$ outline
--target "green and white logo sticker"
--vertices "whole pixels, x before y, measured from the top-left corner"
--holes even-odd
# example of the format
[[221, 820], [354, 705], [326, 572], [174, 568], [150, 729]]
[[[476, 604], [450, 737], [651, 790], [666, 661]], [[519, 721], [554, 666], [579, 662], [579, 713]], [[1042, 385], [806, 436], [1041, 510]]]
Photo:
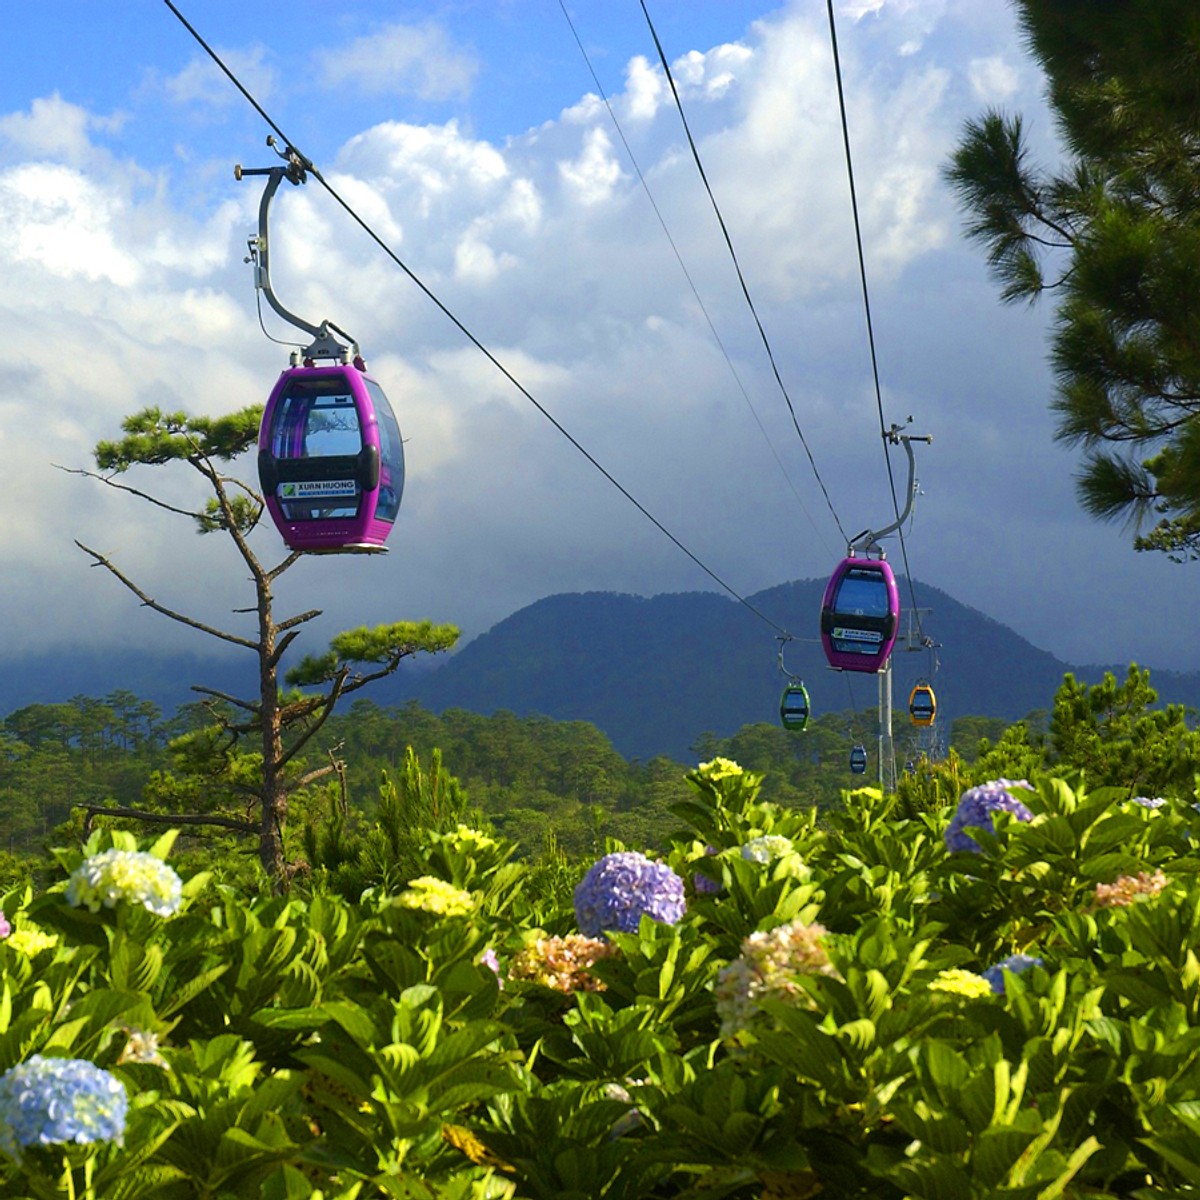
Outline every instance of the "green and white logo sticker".
[[328, 480], [326, 481], [300, 481], [281, 483], [278, 488], [278, 497], [282, 500], [298, 500], [353, 496], [358, 493], [354, 480]]

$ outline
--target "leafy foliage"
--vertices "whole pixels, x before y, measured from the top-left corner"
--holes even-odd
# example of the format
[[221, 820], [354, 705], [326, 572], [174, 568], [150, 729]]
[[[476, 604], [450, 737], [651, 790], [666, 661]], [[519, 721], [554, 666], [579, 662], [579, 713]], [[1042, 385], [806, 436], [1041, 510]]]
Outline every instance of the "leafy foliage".
[[[1200, 1176], [1196, 1112], [1200, 1110], [1200, 891], [1193, 795], [1152, 805], [1131, 801], [1123, 788], [1084, 789], [1044, 775], [1022, 796], [1033, 818], [973, 829], [977, 850], [947, 851], [948, 812], [901, 815], [899, 799], [861, 788], [821, 820], [761, 799], [761, 776], [721, 758], [690, 772], [667, 862], [690, 885], [684, 918], [611, 935], [607, 952], [555, 987], [528, 965], [572, 919], [533, 891], [534, 869], [514, 860], [512, 844], [460, 823], [463, 798], [438, 764], [423, 773], [414, 757], [401, 787], [412, 857], [357, 901], [330, 894], [247, 899], [198, 875], [185, 881], [178, 912], [166, 919], [137, 903], [73, 907], [65, 880], [105, 850], [137, 850], [131, 834], [96, 834], [83, 850], [58, 852], [62, 883], [8, 893], [2, 905], [14, 931], [0, 943], [0, 1072], [35, 1055], [84, 1059], [116, 1075], [130, 1096], [124, 1142], [48, 1145], [0, 1162], [0, 1190], [21, 1195], [165, 1196], [730, 1197], [845, 1195], [900, 1197], [1185, 1196]], [[732, 969], [752, 945], [793, 945], [793, 958], [757, 957], [772, 979]], [[454, 906], [423, 903], [405, 868], [456, 895]], [[174, 839], [164, 836], [148, 852], [165, 858]], [[1020, 953], [1023, 970], [990, 969]]]

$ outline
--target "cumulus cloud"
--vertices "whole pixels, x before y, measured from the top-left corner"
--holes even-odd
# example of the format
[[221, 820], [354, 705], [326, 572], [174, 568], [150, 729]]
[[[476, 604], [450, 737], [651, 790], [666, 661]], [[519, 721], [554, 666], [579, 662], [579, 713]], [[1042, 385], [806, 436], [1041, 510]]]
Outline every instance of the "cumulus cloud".
[[1016, 93], [1020, 85], [1018, 73], [1014, 65], [1001, 56], [992, 55], [973, 59], [968, 63], [968, 77], [973, 94], [983, 103], [992, 104], [1004, 101]]
[[29, 163], [0, 175], [0, 210], [6, 218], [0, 222], [0, 245], [9, 261], [37, 263], [51, 275], [61, 278], [106, 279], [123, 286], [133, 286], [140, 280], [141, 268], [137, 257], [117, 244], [112, 228], [117, 199], [75, 169], [51, 163]]
[[94, 148], [90, 139], [90, 133], [113, 133], [120, 130], [126, 119], [121, 113], [103, 117], [65, 100], [56, 91], [52, 96], [33, 99], [29, 111], [0, 116], [0, 137], [7, 141], [16, 154], [39, 158], [49, 158], [81, 165], [92, 153]]
[[575, 193], [582, 204], [587, 207], [601, 204], [609, 198], [623, 175], [622, 168], [614, 155], [612, 142], [605, 130], [593, 127], [585, 136], [583, 147], [578, 157], [569, 161], [560, 161], [558, 168], [562, 180]]
[[[504, 139], [479, 136], [472, 118], [474, 62], [434, 25], [416, 25], [370, 41], [379, 72], [354, 41], [321, 57], [320, 85], [466, 98], [456, 118], [429, 124], [391, 118], [353, 126], [325, 175], [433, 293], [632, 494], [744, 594], [789, 578], [822, 575], [842, 551], [773, 378], [658, 67], [631, 53], [613, 105], [700, 297], [697, 302], [597, 96], [555, 96], [555, 110]], [[50, 464], [87, 465], [90, 447], [146, 403], [215, 413], [262, 401], [287, 355], [258, 332], [243, 237], [255, 227], [256, 189], [197, 192], [157, 163], [116, 165], [102, 149], [116, 121], [51, 95], [0, 121], [0, 318], [23, 337], [0, 347], [8, 388], [0, 401], [0, 467], [29, 506], [0, 532], [6, 563], [0, 610], [10, 635], [37, 646], [80, 628], [97, 641], [140, 642], [172, 634], [77, 562], [72, 536], [114, 554], [150, 592], [221, 624], [246, 601], [219, 545], [129, 500], [54, 471]], [[997, 599], [1017, 593], [1027, 636], [1065, 654], [1049, 635], [1076, 604], [1071, 581], [1099, 579], [1117, 596], [1129, 571], [1118, 541], [1070, 507], [1069, 461], [1049, 436], [1043, 330], [1030, 316], [1000, 309], [975, 253], [956, 242], [957, 213], [938, 173], [982, 87], [1035, 105], [1031, 81], [1001, 68], [1018, 60], [1019, 40], [938, 4], [858, 0], [866, 37], [842, 36], [852, 143], [887, 411], [936, 436], [921, 462], [924, 491], [912, 548], [914, 573], [1005, 620]], [[353, 331], [392, 401], [407, 442], [409, 481], [389, 556], [368, 562], [306, 561], [280, 594], [327, 608], [331, 625], [424, 616], [461, 623], [469, 636], [552, 590], [651, 591], [711, 587], [348, 218], [316, 182], [281, 192], [273, 213], [272, 276], [292, 310]], [[888, 512], [827, 29], [820, 15], [795, 5], [764, 17], [734, 41], [689, 48], [673, 61], [702, 157], [812, 451], [847, 527], [860, 530]], [[1054, 562], [1034, 589], [1004, 582], [1028, 578], [1029, 528], [1042, 528], [1048, 507], [1060, 514]], [[169, 82], [175, 99], [205, 105], [230, 90], [194, 65]], [[151, 470], [139, 482], [192, 501], [191, 481]], [[1184, 584], [1153, 572], [1155, 595], [1179, 597]], [[264, 528], [257, 542], [269, 558], [279, 538]], [[403, 57], [424, 35], [425, 65]], [[266, 53], [242, 50], [269, 76]]]
[[444, 27], [430, 20], [416, 24], [395, 23], [343, 45], [318, 52], [315, 59], [322, 85], [329, 89], [345, 89], [362, 94], [412, 95], [424, 100], [442, 100], [467, 97], [480, 66], [475, 56], [455, 43]]

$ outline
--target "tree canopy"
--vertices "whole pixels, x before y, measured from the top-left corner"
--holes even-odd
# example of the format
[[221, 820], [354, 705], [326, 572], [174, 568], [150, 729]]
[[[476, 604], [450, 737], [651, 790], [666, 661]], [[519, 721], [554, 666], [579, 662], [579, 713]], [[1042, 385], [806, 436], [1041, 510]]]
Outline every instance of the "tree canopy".
[[1067, 160], [1054, 170], [1033, 166], [1022, 117], [992, 110], [969, 122], [946, 173], [969, 214], [968, 233], [983, 244], [1006, 302], [1035, 301], [1050, 292], [1058, 301], [1050, 353], [1057, 381], [1058, 436], [1085, 452], [1077, 486], [1084, 507], [1097, 518], [1127, 520], [1136, 528], [1135, 547], [1164, 551], [1178, 559], [1200, 557], [1200, 7], [1192, 0], [1018, 0], [1015, 5], [1031, 51], [1043, 67]]

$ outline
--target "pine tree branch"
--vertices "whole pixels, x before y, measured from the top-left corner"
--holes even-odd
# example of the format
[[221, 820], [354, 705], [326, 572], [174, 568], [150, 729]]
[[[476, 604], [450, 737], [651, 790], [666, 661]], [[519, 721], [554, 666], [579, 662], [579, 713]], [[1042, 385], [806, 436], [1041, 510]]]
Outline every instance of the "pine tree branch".
[[344, 666], [335, 678], [329, 691], [323, 700], [320, 714], [316, 721], [298, 737], [296, 742], [282, 755], [279, 765], [281, 770], [320, 729], [331, 715], [338, 700], [343, 693], [346, 678], [350, 669]]
[[139, 598], [143, 605], [175, 621], [224, 641], [253, 650], [259, 649], [257, 642], [221, 630], [180, 613], [161, 604], [149, 596], [118, 569], [107, 557], [75, 540], [75, 544], [94, 560], [92, 566], [102, 566]]
[[316, 610], [314, 609], [283, 620], [276, 625], [277, 632], [282, 632], [309, 621], [322, 615], [322, 610]]
[[240, 708], [251, 713], [258, 713], [259, 703], [243, 700], [212, 688], [201, 685], [191, 685], [190, 690], [225, 702], [235, 707]]
[[151, 494], [118, 482], [109, 476], [79, 468], [69, 468], [56, 464], [51, 464], [57, 469], [66, 473], [79, 475], [100, 482], [106, 486], [132, 495], [166, 511], [200, 521], [203, 514], [174, 506], [157, 498]]
[[108, 816], [140, 820], [151, 823], [187, 826], [213, 826], [248, 835], [258, 833], [258, 827], [253, 823], [235, 818], [216, 816], [165, 814], [118, 806], [110, 807], [97, 805], [77, 804], [72, 807], [85, 810], [85, 831], [94, 816]]

